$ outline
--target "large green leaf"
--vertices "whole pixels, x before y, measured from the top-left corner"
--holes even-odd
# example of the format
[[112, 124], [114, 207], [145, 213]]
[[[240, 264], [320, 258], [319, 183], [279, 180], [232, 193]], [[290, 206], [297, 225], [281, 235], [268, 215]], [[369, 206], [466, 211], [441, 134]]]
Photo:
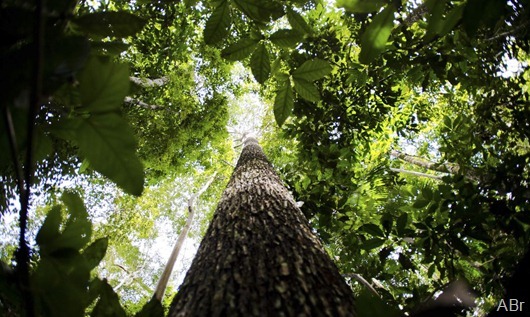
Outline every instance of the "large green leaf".
[[205, 43], [210, 44], [215, 44], [219, 42], [228, 36], [230, 30], [231, 22], [230, 5], [229, 7], [228, 1], [225, 0], [220, 2], [211, 15], [206, 23], [204, 31], [204, 37]]
[[96, 240], [85, 249], [82, 254], [86, 261], [89, 270], [91, 270], [97, 266], [101, 261], [105, 255], [108, 245], [108, 238], [104, 237]]
[[42, 253], [44, 248], [60, 236], [60, 226], [62, 221], [62, 217], [61, 206], [53, 206], [48, 212], [43, 224], [39, 230], [36, 237], [36, 241], [40, 248]]
[[254, 51], [256, 47], [260, 40], [248, 38], [243, 38], [234, 44], [226, 48], [221, 52], [221, 56], [228, 60], [235, 61], [239, 61], [244, 59], [250, 55]]
[[287, 18], [293, 30], [297, 31], [302, 34], [306, 34], [311, 32], [311, 29], [305, 20], [300, 14], [295, 11], [291, 9], [287, 9]]
[[383, 0], [337, 0], [337, 6], [345, 8], [347, 11], [355, 13], [368, 13], [375, 12], [385, 5], [387, 1]]
[[110, 11], [104, 12], [96, 12], [83, 15], [73, 19], [73, 22], [80, 27], [83, 32], [84, 32], [102, 37], [112, 36], [117, 37], [123, 37], [132, 36], [139, 32], [143, 28], [147, 21], [126, 11], [114, 12]]
[[122, 106], [124, 98], [129, 91], [129, 71], [126, 65], [113, 62], [108, 58], [104, 58], [93, 56], [89, 60], [79, 77], [79, 88], [82, 105], [82, 110], [94, 113], [99, 113], [115, 111]]
[[327, 61], [319, 59], [314, 59], [306, 61], [292, 73], [293, 78], [298, 79], [309, 81], [314, 81], [320, 79], [325, 76], [331, 73], [332, 69], [331, 65]]
[[365, 250], [370, 250], [379, 247], [384, 244], [385, 240], [386, 239], [376, 238], [365, 240], [361, 246], [361, 248]]
[[365, 287], [364, 287], [360, 293], [357, 298], [357, 309], [356, 311], [359, 317], [395, 317], [402, 316], [401, 311], [397, 308], [391, 306], [382, 300], [382, 299], [371, 292]]
[[278, 125], [282, 126], [286, 119], [291, 115], [293, 108], [294, 103], [292, 87], [291, 88], [290, 82], [287, 77], [287, 80], [280, 81], [276, 94], [276, 97], [274, 103], [274, 113], [275, 119]]
[[385, 50], [386, 44], [394, 25], [394, 17], [395, 9], [393, 5], [389, 5], [381, 12], [376, 15], [361, 37], [361, 51], [359, 57], [359, 61], [364, 64], [368, 64], [371, 62], [380, 54]]
[[363, 231], [377, 237], [384, 237], [384, 234], [381, 228], [378, 226], [372, 223], [368, 223], [363, 225], [358, 229], [361, 231]]
[[117, 114], [113, 113], [94, 115], [83, 120], [77, 131], [77, 141], [81, 155], [87, 159], [95, 170], [106, 176], [127, 192], [136, 195], [140, 195], [143, 190], [143, 168], [140, 161], [135, 154], [136, 142], [133, 134], [126, 121]]
[[318, 102], [321, 98], [320, 94], [317, 87], [312, 83], [306, 80], [301, 79], [293, 78], [295, 91], [303, 98], [309, 101], [314, 102]]
[[265, 45], [261, 44], [260, 43], [252, 55], [250, 62], [250, 66], [255, 79], [262, 84], [269, 78], [271, 69], [271, 65], [270, 61], [269, 54]]
[[271, 35], [269, 39], [273, 43], [278, 46], [285, 48], [292, 48], [296, 46], [303, 39], [303, 35], [297, 31], [288, 29], [280, 29]]

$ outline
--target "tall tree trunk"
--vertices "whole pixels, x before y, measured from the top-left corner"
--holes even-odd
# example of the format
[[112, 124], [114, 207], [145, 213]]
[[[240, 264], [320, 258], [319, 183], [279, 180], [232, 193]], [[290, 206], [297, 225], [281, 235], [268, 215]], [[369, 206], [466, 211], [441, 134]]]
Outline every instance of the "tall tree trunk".
[[272, 168], [256, 139], [247, 138], [238, 163], [218, 205], [210, 225], [182, 285], [173, 300], [169, 313], [169, 317], [215, 316], [355, 316], [353, 293], [326, 252], [292, 197]]

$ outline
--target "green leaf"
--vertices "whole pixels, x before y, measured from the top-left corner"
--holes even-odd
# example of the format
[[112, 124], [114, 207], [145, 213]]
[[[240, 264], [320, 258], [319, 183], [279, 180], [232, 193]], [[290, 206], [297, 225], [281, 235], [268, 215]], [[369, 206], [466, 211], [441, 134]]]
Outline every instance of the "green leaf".
[[95, 115], [83, 120], [77, 131], [77, 141], [81, 155], [86, 158], [94, 169], [107, 177], [128, 193], [135, 195], [140, 195], [143, 190], [143, 169], [142, 164], [135, 154], [136, 145], [136, 141], [133, 134], [126, 121], [117, 114], [113, 113], [106, 113], [108, 114]]
[[280, 29], [271, 35], [269, 39], [276, 45], [283, 48], [293, 48], [303, 39], [303, 35], [297, 31], [292, 30], [288, 29]]
[[386, 44], [393, 28], [394, 24], [394, 17], [395, 9], [393, 5], [389, 5], [381, 12], [376, 15], [361, 37], [361, 51], [359, 57], [359, 61], [364, 64], [368, 64], [372, 61], [385, 50]]
[[303, 98], [309, 101], [314, 102], [318, 102], [321, 98], [320, 94], [317, 87], [312, 83], [306, 80], [294, 78], [294, 88], [297, 93]]
[[54, 206], [49, 210], [48, 214], [45, 219], [43, 224], [39, 230], [36, 237], [36, 241], [42, 251], [43, 247], [50, 244], [53, 241], [57, 239], [60, 235], [59, 231], [62, 220], [61, 210], [61, 206]]
[[293, 30], [297, 31], [303, 35], [311, 32], [311, 29], [303, 17], [298, 13], [290, 8], [288, 8], [287, 13], [287, 18], [289, 23], [293, 29]]
[[397, 317], [402, 316], [401, 311], [397, 308], [391, 306], [385, 302], [379, 297], [374, 294], [365, 287], [364, 286], [357, 298], [356, 305], [356, 310], [357, 316], [362, 317]]
[[261, 84], [262, 84], [269, 78], [271, 70], [271, 65], [270, 61], [269, 54], [265, 45], [261, 44], [260, 43], [252, 55], [250, 61], [250, 67], [255, 79]]
[[109, 58], [100, 58], [92, 55], [79, 77], [79, 88], [83, 110], [93, 113], [100, 113], [114, 111], [118, 110], [122, 105], [125, 97], [129, 91], [129, 73], [127, 65], [112, 62]]
[[271, 18], [274, 20], [282, 16], [283, 14], [283, 6], [278, 3], [273, 1], [251, 0], [234, 0], [233, 3], [246, 15], [252, 19], [258, 22], [269, 22]]
[[430, 200], [422, 199], [418, 199], [414, 202], [413, 207], [419, 209], [426, 207], [430, 202]]
[[139, 32], [145, 25], [147, 21], [130, 13], [125, 11], [113, 12], [105, 11], [107, 12], [97, 12], [91, 13], [74, 18], [72, 22], [79, 26], [83, 32], [102, 37], [112, 36], [117, 37], [123, 37], [132, 36]]
[[425, 4], [429, 11], [428, 23], [426, 35], [426, 39], [430, 39], [436, 35], [440, 34], [444, 24], [443, 17], [444, 10], [446, 5], [446, 0], [426, 0]]
[[123, 308], [121, 307], [118, 295], [114, 291], [110, 285], [105, 281], [101, 281], [99, 286], [101, 292], [100, 297], [92, 312], [90, 316], [93, 317], [126, 317], [126, 314]]
[[231, 24], [231, 20], [230, 7], [227, 0], [222, 0], [214, 10], [212, 14], [209, 18], [206, 24], [203, 35], [206, 44], [215, 44], [221, 41], [227, 37], [229, 33]]
[[84, 250], [82, 254], [86, 260], [89, 270], [91, 270], [97, 266], [101, 261], [105, 255], [108, 245], [108, 238], [104, 237], [99, 239], [98, 239], [91, 244]]
[[398, 261], [402, 266], [405, 270], [414, 270], [415, 268], [414, 264], [411, 261], [407, 256], [402, 253], [400, 253], [398, 259]]
[[369, 13], [378, 11], [385, 5], [387, 1], [383, 0], [337, 0], [337, 6], [343, 8], [347, 11], [355, 13]]
[[408, 214], [404, 213], [400, 215], [396, 221], [396, 229], [399, 236], [402, 237], [404, 236], [406, 226], [408, 222]]
[[300, 79], [308, 81], [314, 81], [322, 78], [331, 73], [332, 69], [331, 65], [326, 61], [319, 59], [315, 59], [306, 61], [292, 73], [293, 79]]
[[248, 38], [243, 38], [234, 44], [226, 48], [221, 52], [221, 56], [226, 59], [232, 61], [239, 61], [244, 59], [248, 56], [254, 51], [256, 47], [260, 40]]
[[361, 248], [365, 250], [370, 250], [379, 247], [384, 244], [385, 240], [386, 239], [377, 238], [373, 238], [367, 240], [362, 243]]
[[113, 42], [102, 42], [99, 41], [95, 42], [91, 42], [90, 45], [91, 48], [104, 55], [111, 55], [113, 56], [118, 55], [125, 51], [129, 48], [129, 44], [115, 41]]
[[66, 223], [60, 238], [56, 243], [55, 248], [58, 249], [72, 249], [77, 251], [83, 248], [90, 240], [92, 232], [92, 225], [88, 218], [89, 216], [82, 200], [77, 194], [70, 192], [64, 192], [61, 198], [68, 210], [70, 215]]
[[374, 236], [380, 237], [384, 237], [384, 233], [380, 227], [374, 224], [370, 223], [366, 224], [365, 224], [360, 227], [359, 230], [370, 234]]
[[287, 118], [291, 115], [293, 108], [294, 103], [293, 94], [292, 88], [288, 79], [283, 81], [279, 82], [279, 86], [277, 90], [275, 99], [274, 104], [274, 114], [277, 124], [281, 127]]
[[139, 312], [134, 316], [136, 317], [163, 317], [164, 315], [164, 310], [159, 300], [152, 298], [150, 301], [145, 304]]

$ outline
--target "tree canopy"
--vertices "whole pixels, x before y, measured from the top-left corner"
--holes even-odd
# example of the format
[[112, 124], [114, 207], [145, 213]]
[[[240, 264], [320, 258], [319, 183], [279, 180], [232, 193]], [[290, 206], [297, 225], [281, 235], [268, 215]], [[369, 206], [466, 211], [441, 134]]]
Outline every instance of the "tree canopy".
[[[198, 220], [189, 234], [197, 239], [203, 234], [239, 150], [237, 135], [256, 128], [264, 149], [342, 273], [358, 297], [371, 304], [358, 277], [369, 282], [388, 309], [378, 313], [398, 312], [412, 314], [454, 281], [465, 281], [476, 295], [475, 308], [462, 307], [481, 316], [498, 306], [517, 264], [527, 251], [530, 237], [530, 151], [529, 50], [530, 8], [528, 0], [328, 0], [117, 1], [40, 1], [10, 0], [0, 3], [0, 75], [2, 120], [0, 124], [0, 221], [2, 228], [0, 310], [17, 317], [24, 307], [44, 315], [58, 316], [146, 314], [163, 311], [150, 297], [165, 260], [149, 252], [166, 230], [172, 238], [184, 227], [186, 202], [215, 172], [217, 177], [201, 200]], [[378, 314], [360, 306], [359, 316]], [[263, 118], [258, 128], [253, 117]]]

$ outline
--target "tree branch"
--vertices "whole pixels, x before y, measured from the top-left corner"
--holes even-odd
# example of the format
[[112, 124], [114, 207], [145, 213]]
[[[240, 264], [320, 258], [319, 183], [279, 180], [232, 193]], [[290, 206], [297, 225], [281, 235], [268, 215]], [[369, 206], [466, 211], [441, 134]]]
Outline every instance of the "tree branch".
[[130, 81], [144, 88], [160, 87], [166, 84], [170, 81], [169, 77], [165, 76], [160, 78], [154, 79], [143, 78], [131, 76], [132, 77], [129, 77]]
[[368, 288], [371, 293], [380, 298], [380, 296], [373, 286], [360, 275], [355, 273], [348, 273], [350, 274], [345, 274], [342, 276], [353, 278]]
[[441, 180], [443, 176], [439, 175], [435, 175], [423, 173], [415, 171], [407, 170], [396, 168], [390, 168], [390, 170], [397, 173], [402, 173], [417, 176], [422, 177], [426, 177], [438, 180]]
[[185, 225], [178, 237], [174, 247], [154, 292], [153, 298], [162, 301], [168, 282], [181, 249], [185, 239], [191, 227], [191, 226], [195, 211], [194, 210], [194, 205], [197, 198], [208, 189], [211, 184], [214, 180], [218, 172], [215, 172], [198, 192], [191, 196], [188, 200], [188, 217]]
[[151, 105], [144, 102], [127, 96], [124, 100], [125, 103], [130, 105], [139, 106], [146, 109], [151, 110], [161, 110], [165, 109], [165, 107], [157, 105]]

